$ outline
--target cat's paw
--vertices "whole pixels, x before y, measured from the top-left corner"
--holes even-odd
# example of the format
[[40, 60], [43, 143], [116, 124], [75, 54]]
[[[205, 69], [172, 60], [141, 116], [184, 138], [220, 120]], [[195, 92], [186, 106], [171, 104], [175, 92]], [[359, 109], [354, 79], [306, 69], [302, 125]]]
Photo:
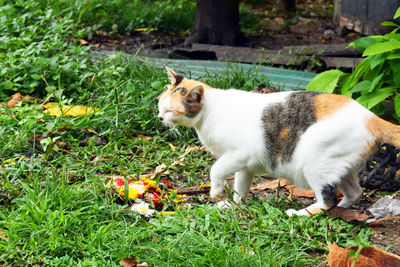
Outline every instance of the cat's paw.
[[216, 189], [212, 187], [211, 186], [210, 195], [212, 199], [217, 199], [221, 197], [223, 193], [223, 188], [222, 190], [220, 189]]
[[303, 216], [308, 216], [309, 218], [310, 214], [306, 209], [298, 210], [292, 209], [288, 209], [287, 211], [286, 209], [286, 214], [290, 217], [294, 216], [292, 215]]

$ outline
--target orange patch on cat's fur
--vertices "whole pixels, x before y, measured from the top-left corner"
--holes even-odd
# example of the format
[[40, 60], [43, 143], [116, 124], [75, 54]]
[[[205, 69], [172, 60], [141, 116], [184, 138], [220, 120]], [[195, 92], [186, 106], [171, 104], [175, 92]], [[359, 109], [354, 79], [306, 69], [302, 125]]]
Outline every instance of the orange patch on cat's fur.
[[167, 97], [171, 95], [171, 100], [171, 101], [175, 102], [174, 105], [176, 104], [177, 106], [177, 102], [181, 101], [182, 103], [182, 95], [178, 93], [179, 94], [170, 95], [174, 90], [178, 88], [183, 87], [187, 90], [187, 94], [188, 93], [195, 87], [199, 85], [201, 85], [206, 89], [212, 89], [209, 86], [201, 82], [185, 78], [176, 86], [169, 85], [167, 89], [162, 94], [158, 100], [162, 101]]
[[199, 85], [203, 86], [205, 89], [209, 89], [211, 88], [207, 85], [201, 82], [195, 80], [187, 79], [183, 79], [181, 83], [178, 83], [180, 84], [173, 89], [180, 87], [184, 87], [189, 92], [194, 88]]
[[366, 126], [369, 132], [374, 136], [376, 140], [392, 144], [393, 146], [400, 147], [400, 126], [396, 125], [384, 120], [377, 116], [372, 116], [367, 122]]
[[345, 106], [349, 103], [353, 101], [352, 99], [341, 95], [331, 94], [320, 94], [316, 96], [315, 97], [315, 113], [317, 120], [320, 120], [329, 116], [333, 114], [339, 110], [341, 108]]
[[178, 92], [173, 94], [172, 94], [170, 99], [171, 109], [175, 111], [177, 113], [182, 113], [182, 115], [185, 111], [185, 108], [182, 102], [182, 95]]
[[280, 133], [280, 137], [281, 139], [285, 139], [287, 137], [289, 130], [289, 129], [290, 128], [286, 127], [282, 129]]

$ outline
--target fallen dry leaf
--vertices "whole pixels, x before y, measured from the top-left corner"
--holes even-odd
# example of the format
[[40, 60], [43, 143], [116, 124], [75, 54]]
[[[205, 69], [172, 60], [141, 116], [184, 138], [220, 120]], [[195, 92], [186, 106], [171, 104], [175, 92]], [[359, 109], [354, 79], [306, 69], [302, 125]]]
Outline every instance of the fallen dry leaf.
[[125, 267], [136, 267], [137, 265], [136, 256], [132, 256], [134, 257], [128, 257], [124, 258], [119, 261], [119, 264]]
[[21, 102], [22, 97], [20, 93], [16, 93], [11, 96], [11, 97], [7, 102], [8, 107], [11, 108], [15, 107], [19, 102], [20, 100]]
[[[354, 267], [385, 267], [400, 266], [400, 257], [396, 255], [389, 253], [374, 247], [366, 247], [362, 249], [361, 254], [355, 263]], [[342, 248], [333, 243], [328, 257], [328, 261], [329, 267], [337, 267], [352, 266], [353, 262], [353, 258], [347, 256], [351, 250], [357, 251], [357, 247]]]
[[267, 189], [275, 189], [279, 187], [277, 186], [283, 187], [289, 184], [289, 181], [286, 179], [276, 179], [274, 180], [269, 180], [263, 183], [252, 187], [251, 189], [259, 190], [259, 191]]
[[374, 227], [382, 225], [383, 220], [384, 221], [395, 220], [400, 220], [400, 216], [389, 216], [391, 217], [386, 217], [378, 219], [372, 222], [368, 223], [369, 226]]
[[142, 140], [143, 141], [147, 141], [151, 139], [152, 138], [141, 134], [138, 134], [137, 137], [138, 138]]
[[84, 128], [81, 130], [84, 130], [90, 133], [97, 135], [99, 135], [99, 133], [89, 128]]
[[368, 215], [362, 214], [356, 211], [356, 210], [339, 207], [336, 206], [328, 211], [328, 213], [331, 217], [338, 218], [345, 220], [346, 222], [355, 221], [353, 220], [362, 222], [367, 220], [369, 217]]
[[273, 20], [273, 21], [280, 25], [284, 24], [284, 22], [285, 22], [283, 18], [278, 17], [274, 19]]
[[300, 188], [295, 185], [286, 185], [285, 187], [291, 194], [292, 195], [299, 197], [301, 197], [314, 198], [315, 196], [314, 191], [310, 189], [305, 190]]
[[89, 44], [86, 40], [82, 39], [80, 39], [79, 42], [80, 45], [88, 45]]

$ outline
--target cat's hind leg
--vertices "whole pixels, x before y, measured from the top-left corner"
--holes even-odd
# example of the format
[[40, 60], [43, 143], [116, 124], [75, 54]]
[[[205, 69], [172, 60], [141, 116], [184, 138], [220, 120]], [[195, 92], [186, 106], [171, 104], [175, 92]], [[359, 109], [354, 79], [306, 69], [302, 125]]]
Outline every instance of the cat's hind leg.
[[342, 192], [344, 197], [343, 198], [338, 205], [339, 207], [348, 208], [352, 206], [355, 202], [359, 200], [361, 195], [363, 191], [360, 185], [359, 178], [356, 172], [352, 172], [345, 176], [342, 180], [342, 181], [338, 186], [341, 191]]
[[336, 185], [332, 184], [326, 184], [322, 185], [315, 185], [311, 187], [314, 191], [316, 199], [316, 203], [311, 205], [306, 208], [299, 210], [290, 209], [285, 212], [289, 216], [295, 215], [306, 216], [311, 216], [323, 212], [323, 210], [328, 210], [338, 204], [337, 194], [337, 190]]
[[248, 193], [251, 185], [252, 180], [254, 176], [254, 172], [250, 171], [246, 168], [235, 173], [234, 186], [234, 192], [235, 190], [234, 197], [234, 201], [239, 204], [242, 199], [246, 199]]

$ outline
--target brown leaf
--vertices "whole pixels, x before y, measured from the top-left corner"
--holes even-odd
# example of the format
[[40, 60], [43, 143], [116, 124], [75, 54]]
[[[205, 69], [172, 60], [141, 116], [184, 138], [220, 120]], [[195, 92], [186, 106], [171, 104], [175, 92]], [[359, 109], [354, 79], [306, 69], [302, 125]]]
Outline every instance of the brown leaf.
[[315, 196], [314, 191], [310, 189], [305, 190], [300, 188], [295, 185], [286, 185], [285, 187], [291, 194], [295, 196], [300, 197], [314, 198]]
[[137, 265], [136, 256], [132, 256], [134, 257], [129, 257], [121, 259], [119, 262], [119, 264], [125, 267], [137, 267]]
[[273, 20], [273, 21], [280, 25], [284, 24], [285, 20], [282, 18], [278, 17], [274, 19]]
[[[374, 247], [366, 247], [362, 249], [361, 254], [358, 258], [355, 264], [356, 267], [385, 267], [400, 266], [400, 257], [396, 255], [387, 252]], [[358, 250], [358, 247], [350, 247], [346, 249], [338, 246], [333, 242], [328, 258], [329, 267], [333, 267], [352, 266], [353, 258], [347, 256], [351, 250], [356, 251]]]
[[273, 180], [269, 180], [263, 183], [252, 187], [251, 189], [260, 190], [271, 189], [275, 189], [279, 187], [277, 186], [283, 187], [289, 184], [289, 181], [286, 179], [277, 179]]
[[19, 102], [20, 100], [21, 102], [22, 97], [20, 93], [16, 93], [11, 96], [11, 97], [7, 102], [8, 107], [11, 108], [15, 107]]
[[90, 133], [97, 135], [99, 135], [99, 133], [89, 128], [85, 128], [82, 130], [85, 130]]
[[141, 134], [138, 134], [137, 137], [138, 138], [142, 140], [143, 141], [147, 141], [151, 139], [152, 138]]
[[372, 222], [368, 223], [369, 226], [374, 227], [382, 225], [383, 220], [384, 221], [393, 220], [400, 220], [400, 216], [389, 216], [391, 217], [386, 217], [378, 219]]
[[336, 218], [340, 218], [346, 221], [346, 222], [355, 221], [353, 220], [362, 222], [367, 220], [369, 217], [368, 215], [362, 214], [356, 211], [356, 210], [339, 207], [336, 206], [328, 211], [329, 215], [332, 217]]
[[88, 45], [89, 44], [86, 40], [82, 39], [80, 39], [79, 42], [80, 45]]
[[[336, 243], [333, 243], [328, 258], [328, 263], [329, 267], [341, 267], [352, 266], [353, 261], [353, 257], [347, 257], [347, 256], [351, 250], [350, 248], [346, 249], [338, 246], [337, 245]], [[360, 267], [378, 267], [374, 261], [373, 260], [363, 256], [360, 256], [357, 260], [355, 266]]]

